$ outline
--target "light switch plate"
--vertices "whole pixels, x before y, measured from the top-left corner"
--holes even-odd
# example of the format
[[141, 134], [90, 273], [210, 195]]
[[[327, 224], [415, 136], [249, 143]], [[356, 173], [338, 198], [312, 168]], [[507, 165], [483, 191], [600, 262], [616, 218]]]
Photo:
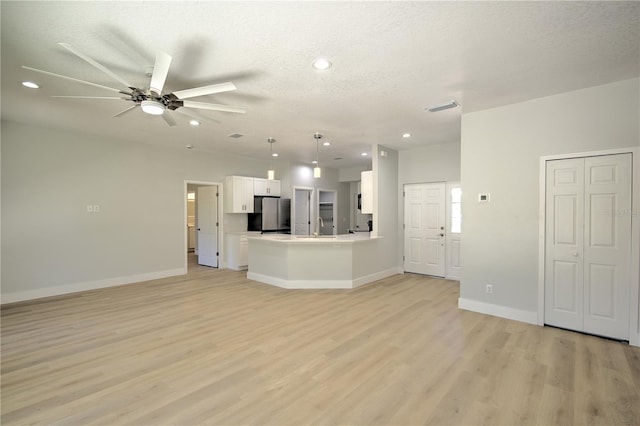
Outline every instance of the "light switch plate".
[[482, 193], [478, 194], [478, 202], [482, 203], [486, 202], [490, 202], [490, 194], [488, 193]]

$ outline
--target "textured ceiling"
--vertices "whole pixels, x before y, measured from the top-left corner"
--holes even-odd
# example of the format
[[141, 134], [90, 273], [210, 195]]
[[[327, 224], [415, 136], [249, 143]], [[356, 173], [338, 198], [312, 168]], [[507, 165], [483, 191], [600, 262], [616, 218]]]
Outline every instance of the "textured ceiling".
[[[358, 165], [366, 161], [360, 154], [376, 142], [398, 150], [460, 141], [460, 114], [620, 80], [640, 76], [640, 2], [78, 2], [1, 2], [2, 119], [57, 127], [184, 149], [187, 143], [202, 151], [223, 150], [241, 155], [268, 157], [267, 137], [278, 139], [273, 149], [289, 160], [308, 162], [315, 158], [314, 132], [322, 132], [332, 145], [319, 151], [321, 164], [339, 167]], [[57, 44], [67, 42], [139, 86], [149, 86], [145, 70], [153, 64], [156, 50], [162, 50], [174, 57], [164, 92], [229, 81], [235, 82], [238, 90], [194, 99], [198, 101], [245, 106], [247, 114], [200, 111], [201, 115], [220, 121], [191, 127], [184, 116], [173, 113], [179, 125], [169, 128], [161, 118], [149, 116], [138, 110], [116, 119], [111, 117], [129, 106], [126, 101], [55, 99], [51, 95], [111, 96], [111, 92], [23, 70], [25, 65], [113, 87], [119, 84]], [[424, 111], [425, 107], [456, 99], [463, 107], [435, 114]], [[322, 72], [312, 69], [311, 62], [320, 55], [333, 61], [333, 68]], [[36, 91], [24, 88], [20, 81], [35, 80], [43, 86]], [[245, 135], [238, 140], [227, 137], [233, 132]], [[408, 141], [400, 136], [407, 131], [413, 135]]]

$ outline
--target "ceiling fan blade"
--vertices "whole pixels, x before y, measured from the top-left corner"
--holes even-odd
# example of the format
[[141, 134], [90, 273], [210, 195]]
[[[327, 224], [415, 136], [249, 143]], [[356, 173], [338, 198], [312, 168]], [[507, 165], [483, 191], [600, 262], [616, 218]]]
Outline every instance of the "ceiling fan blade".
[[171, 56], [163, 52], [159, 51], [156, 56], [156, 59], [151, 79], [150, 86], [149, 90], [155, 92], [156, 94], [161, 95], [169, 70], [172, 59]]
[[230, 82], [215, 84], [206, 86], [178, 91], [172, 93], [179, 99], [186, 99], [194, 97], [207, 95], [235, 90], [236, 90], [236, 86]]
[[118, 89], [102, 85], [81, 80], [75, 78], [62, 75], [50, 72], [37, 69], [23, 65], [22, 68], [28, 70], [37, 72], [52, 76], [69, 80], [99, 88], [125, 94], [131, 94]]
[[137, 104], [130, 107], [113, 116], [113, 118], [116, 118], [121, 116], [136, 108], [138, 106]]
[[236, 106], [216, 104], [205, 103], [186, 100], [183, 103], [183, 107], [190, 108], [205, 109], [215, 111], [219, 111], [237, 113], [244, 113], [246, 112], [245, 108]]
[[93, 59], [72, 47], [70, 44], [64, 43], [59, 43], [59, 45], [63, 47], [82, 59], [101, 71], [118, 81], [126, 87], [133, 87], [133, 85], [122, 78], [104, 66]]
[[176, 124], [176, 122], [173, 117], [172, 117], [165, 111], [162, 115], [162, 117], [167, 124], [171, 127], [175, 126]]
[[176, 112], [196, 120], [205, 120], [213, 122], [219, 124], [222, 123], [218, 120], [198, 114], [194, 112], [185, 110], [184, 108], [179, 108], [173, 111], [175, 111]]
[[97, 99], [116, 100], [131, 100], [130, 98], [120, 97], [109, 97], [89, 96], [60, 96], [56, 95], [51, 97], [55, 98], [59, 98], [80, 99]]

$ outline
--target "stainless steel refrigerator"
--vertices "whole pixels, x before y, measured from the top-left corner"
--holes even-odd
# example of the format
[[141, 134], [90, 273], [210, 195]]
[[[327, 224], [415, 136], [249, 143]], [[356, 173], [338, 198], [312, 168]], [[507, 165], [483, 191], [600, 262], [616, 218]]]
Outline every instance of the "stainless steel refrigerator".
[[285, 199], [277, 197], [254, 197], [254, 213], [248, 213], [248, 231], [275, 232], [290, 233], [290, 213], [291, 209], [290, 204], [290, 199]]

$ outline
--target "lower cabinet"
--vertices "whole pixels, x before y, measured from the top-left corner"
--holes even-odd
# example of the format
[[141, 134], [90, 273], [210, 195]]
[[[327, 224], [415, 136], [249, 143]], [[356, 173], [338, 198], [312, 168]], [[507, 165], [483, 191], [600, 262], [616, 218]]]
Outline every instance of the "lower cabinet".
[[247, 240], [248, 233], [229, 233], [225, 235], [225, 241], [227, 257], [227, 266], [229, 269], [240, 270], [244, 270], [248, 269], [248, 238]]

